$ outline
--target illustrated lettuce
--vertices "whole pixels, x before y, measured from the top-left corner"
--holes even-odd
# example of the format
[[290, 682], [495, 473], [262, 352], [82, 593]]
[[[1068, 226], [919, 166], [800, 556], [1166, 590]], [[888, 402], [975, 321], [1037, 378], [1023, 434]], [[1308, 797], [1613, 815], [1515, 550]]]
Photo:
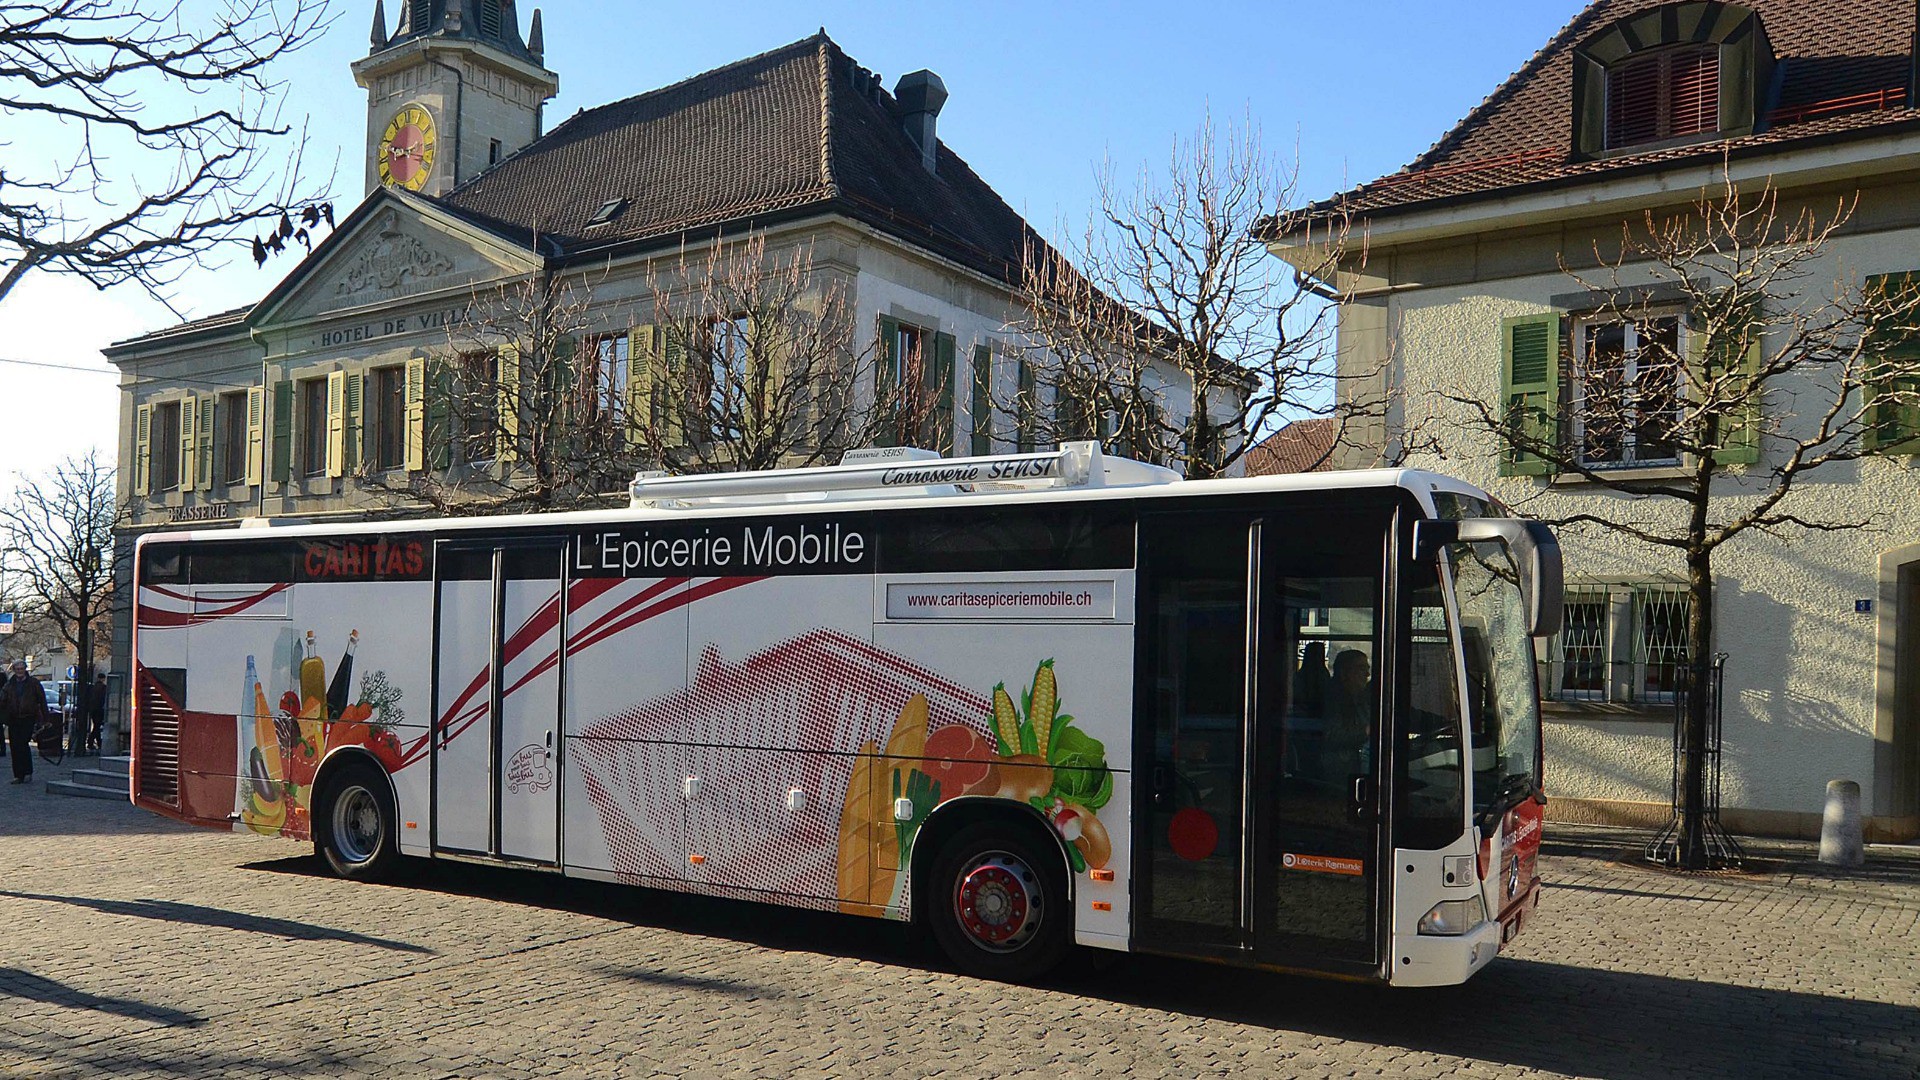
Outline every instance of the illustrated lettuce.
[[1071, 724], [1072, 717], [1062, 716], [1057, 721], [1050, 748], [1049, 763], [1054, 769], [1053, 794], [1063, 801], [1077, 804], [1095, 812], [1110, 800], [1113, 790], [1113, 778], [1105, 760], [1103, 744], [1082, 732]]

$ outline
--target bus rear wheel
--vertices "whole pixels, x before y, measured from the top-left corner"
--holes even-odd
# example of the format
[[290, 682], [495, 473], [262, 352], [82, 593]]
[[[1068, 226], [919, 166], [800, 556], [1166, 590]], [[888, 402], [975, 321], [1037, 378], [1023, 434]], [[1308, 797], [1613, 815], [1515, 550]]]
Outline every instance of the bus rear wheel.
[[398, 863], [396, 812], [386, 778], [375, 767], [362, 763], [349, 764], [329, 782], [313, 816], [316, 850], [336, 875], [353, 880], [372, 881], [387, 878]]
[[940, 849], [931, 866], [928, 911], [935, 938], [955, 964], [969, 975], [1011, 982], [1029, 982], [1042, 977], [1062, 960], [1070, 944], [1070, 909], [1066, 877], [1060, 856], [1029, 836], [1002, 823], [982, 822], [962, 828]]

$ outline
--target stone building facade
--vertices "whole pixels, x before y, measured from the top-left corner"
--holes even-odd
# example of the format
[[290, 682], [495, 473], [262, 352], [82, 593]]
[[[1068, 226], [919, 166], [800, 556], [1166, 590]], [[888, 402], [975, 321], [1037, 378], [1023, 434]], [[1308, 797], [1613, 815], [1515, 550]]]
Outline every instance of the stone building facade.
[[[1604, 0], [1591, 4], [1466, 118], [1409, 167], [1321, 204], [1356, 214], [1369, 249], [1344, 283], [1356, 297], [1340, 316], [1341, 365], [1357, 392], [1389, 402], [1387, 413], [1339, 452], [1345, 468], [1404, 462], [1462, 474], [1528, 515], [1557, 520], [1581, 514], [1660, 520], [1664, 511], [1570, 475], [1516, 467], [1456, 396], [1503, 402], [1540, 384], [1563, 439], [1573, 439], [1610, 363], [1637, 356], [1631, 335], [1678, 334], [1683, 356], [1692, 313], [1675, 308], [1628, 327], [1608, 311], [1607, 291], [1653, 281], [1647, 267], [1607, 265], [1627, 226], [1680, 212], [1730, 182], [1749, 194], [1772, 184], [1787, 215], [1859, 204], [1788, 305], [1920, 269], [1920, 110], [1915, 103], [1915, 6], [1903, 0], [1750, 0], [1746, 4]], [[1920, 526], [1914, 433], [1882, 440], [1883, 453], [1831, 466], [1793, 497], [1796, 507], [1870, 528], [1744, 535], [1716, 557], [1718, 647], [1727, 653], [1722, 798], [1729, 827], [1773, 834], [1817, 834], [1827, 781], [1858, 780], [1873, 839], [1910, 839], [1920, 833]], [[1549, 813], [1566, 819], [1658, 824], [1669, 812], [1675, 727], [1674, 677], [1684, 659], [1684, 567], [1678, 556], [1595, 530], [1565, 531], [1569, 627], [1542, 647]], [[1766, 401], [1774, 431], [1719, 480], [1717, 514], [1765, 487], [1791, 445], [1815, 423], [1804, 398], [1782, 391]], [[1590, 462], [1614, 475], [1657, 481], [1690, 463], [1649, 451]], [[1272, 238], [1276, 255], [1292, 255], [1291, 237]], [[1538, 371], [1519, 370], [1539, 346]]]

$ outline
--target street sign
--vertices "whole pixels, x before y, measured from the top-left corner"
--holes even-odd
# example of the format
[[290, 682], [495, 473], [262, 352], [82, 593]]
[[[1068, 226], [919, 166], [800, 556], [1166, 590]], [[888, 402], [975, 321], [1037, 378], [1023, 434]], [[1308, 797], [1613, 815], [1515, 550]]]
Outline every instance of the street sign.
[[0, 634], [13, 634], [16, 628], [15, 625], [16, 615], [13, 613], [0, 613]]
[[72, 680], [77, 679], [78, 671], [77, 666], [71, 665], [66, 669], [66, 680]]

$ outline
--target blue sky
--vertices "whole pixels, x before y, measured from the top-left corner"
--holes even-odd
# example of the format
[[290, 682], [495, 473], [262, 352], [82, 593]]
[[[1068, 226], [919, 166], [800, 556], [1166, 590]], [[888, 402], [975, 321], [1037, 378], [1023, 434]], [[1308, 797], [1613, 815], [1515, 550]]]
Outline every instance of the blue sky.
[[[1583, 6], [1578, 0], [1448, 0], [1328, 3], [1009, 3], [889, 5], [752, 0], [694, 4], [644, 2], [544, 4], [548, 66], [561, 74], [562, 93], [549, 106], [549, 126], [578, 110], [639, 93], [826, 29], [845, 51], [893, 84], [902, 73], [925, 67], [940, 73], [952, 95], [940, 119], [940, 137], [1044, 233], [1054, 235], [1088, 210], [1097, 164], [1108, 158], [1122, 175], [1164, 161], [1174, 136], [1191, 132], [1206, 109], [1234, 121], [1250, 114], [1272, 150], [1300, 160], [1303, 196], [1316, 197], [1396, 169], [1422, 151], [1509, 75]], [[340, 16], [324, 37], [285, 66], [287, 116], [309, 126], [308, 162], [332, 173], [335, 202], [345, 210], [362, 195], [365, 100], [347, 65], [367, 52], [372, 0], [333, 0]], [[98, 349], [115, 339], [170, 325], [174, 316], [132, 290], [101, 295], [86, 286], [41, 276], [0, 302], [0, 357], [107, 369]], [[91, 446], [113, 447], [118, 412], [112, 377], [0, 365], [0, 398], [55, 403], [45, 410], [10, 409], [13, 421], [0, 426], [0, 485]], [[177, 287], [175, 304], [191, 317], [253, 302], [294, 266], [284, 257], [258, 272], [243, 255], [224, 269], [196, 272]], [[56, 148], [0, 145], [0, 164], [12, 154]], [[535, 4], [520, 0], [523, 21]]]

